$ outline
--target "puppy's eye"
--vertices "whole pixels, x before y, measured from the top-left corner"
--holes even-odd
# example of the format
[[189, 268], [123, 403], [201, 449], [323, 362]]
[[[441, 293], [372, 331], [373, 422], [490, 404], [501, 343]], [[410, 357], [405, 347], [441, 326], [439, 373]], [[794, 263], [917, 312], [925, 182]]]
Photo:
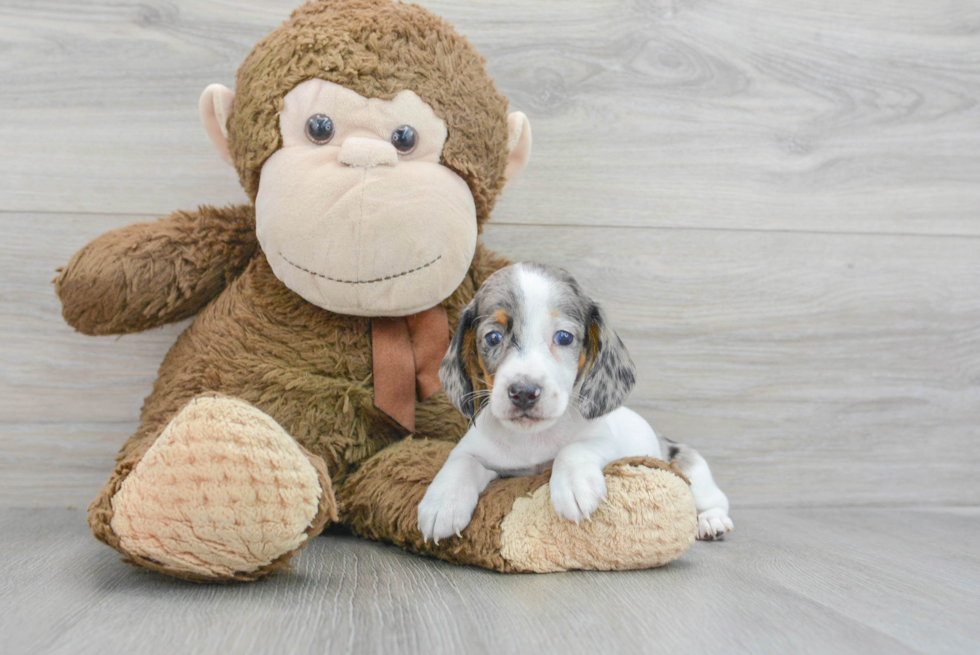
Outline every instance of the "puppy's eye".
[[554, 343], [560, 346], [568, 346], [572, 344], [574, 340], [574, 336], [570, 333], [561, 329], [560, 331], [556, 332], [554, 336]]
[[306, 124], [306, 134], [309, 140], [316, 145], [323, 145], [330, 141], [334, 134], [334, 125], [330, 117], [323, 114], [315, 114], [309, 118]]
[[400, 154], [408, 154], [415, 148], [417, 141], [417, 134], [414, 128], [409, 125], [402, 125], [393, 131], [390, 138], [392, 144]]
[[488, 347], [494, 347], [498, 345], [502, 342], [502, 336], [498, 331], [494, 331], [489, 333], [485, 337], [485, 341]]

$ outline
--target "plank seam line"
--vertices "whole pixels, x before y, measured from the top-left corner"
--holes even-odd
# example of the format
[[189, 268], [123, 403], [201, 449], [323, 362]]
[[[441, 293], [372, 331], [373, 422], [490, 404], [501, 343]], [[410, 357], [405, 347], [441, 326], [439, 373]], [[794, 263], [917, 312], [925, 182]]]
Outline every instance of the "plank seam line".
[[[650, 225], [633, 225], [619, 224], [601, 225], [566, 223], [514, 222], [490, 219], [489, 226], [520, 227], [602, 229], [643, 230], [763, 233], [767, 234], [809, 234], [851, 236], [914, 237], [935, 238], [980, 239], [980, 234], [945, 232], [940, 233], [832, 230], [752, 228], [748, 227], [713, 227]], [[27, 215], [32, 214], [70, 216], [88, 216], [131, 217], [135, 219], [148, 219], [165, 218], [170, 213], [155, 213], [75, 211], [29, 210], [0, 209], [0, 215], [11, 214]], [[226, 203], [222, 206], [235, 203]]]
[[980, 234], [960, 233], [889, 232], [799, 229], [779, 229], [739, 227], [707, 227], [685, 226], [647, 225], [626, 225], [622, 224], [602, 225], [591, 225], [568, 223], [531, 223], [498, 221], [492, 220], [485, 225], [491, 226], [526, 227], [585, 228], [590, 229], [629, 229], [675, 231], [734, 232], [743, 232], [776, 234], [815, 234], [849, 236], [860, 236], [961, 238], [980, 239]]

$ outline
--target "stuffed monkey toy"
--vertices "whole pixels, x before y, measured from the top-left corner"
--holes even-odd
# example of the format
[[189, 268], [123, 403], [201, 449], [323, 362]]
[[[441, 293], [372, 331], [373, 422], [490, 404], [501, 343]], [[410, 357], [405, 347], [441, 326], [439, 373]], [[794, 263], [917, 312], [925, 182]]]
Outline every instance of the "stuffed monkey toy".
[[204, 207], [104, 234], [80, 250], [54, 281], [67, 322], [85, 335], [127, 334], [196, 316], [165, 357], [135, 434], [123, 445], [111, 476], [89, 509], [88, 521], [96, 537], [123, 554], [125, 562], [192, 581], [252, 580], [289, 567], [290, 559], [332, 521], [363, 537], [391, 542], [417, 553], [506, 572], [641, 568], [661, 565], [679, 556], [695, 538], [696, 515], [686, 480], [663, 462], [633, 458], [606, 467], [608, 498], [590, 522], [577, 525], [556, 516], [548, 496], [547, 475], [497, 480], [485, 491], [468, 528], [455, 538], [426, 544], [416, 525], [418, 502], [467, 425], [440, 388], [437, 371], [460, 313], [485, 278], [509, 261], [483, 247], [478, 235], [506, 181], [519, 174], [530, 154], [531, 132], [524, 114], [510, 113], [473, 47], [440, 18], [416, 6], [380, 0], [316, 0], [305, 5], [254, 47], [238, 71], [234, 92], [218, 84], [206, 88], [199, 104], [207, 134], [220, 155], [235, 168], [251, 203], [223, 208]]

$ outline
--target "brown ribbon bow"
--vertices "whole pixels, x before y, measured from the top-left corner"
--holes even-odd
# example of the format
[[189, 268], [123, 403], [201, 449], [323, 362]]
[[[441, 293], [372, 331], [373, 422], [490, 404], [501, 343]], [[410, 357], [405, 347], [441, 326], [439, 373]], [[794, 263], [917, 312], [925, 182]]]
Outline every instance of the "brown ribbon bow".
[[442, 360], [449, 347], [449, 326], [445, 308], [441, 304], [429, 309], [407, 317], [380, 317], [371, 319], [373, 364], [374, 405], [412, 433], [415, 429], [415, 400], [423, 401], [441, 389], [438, 371]]

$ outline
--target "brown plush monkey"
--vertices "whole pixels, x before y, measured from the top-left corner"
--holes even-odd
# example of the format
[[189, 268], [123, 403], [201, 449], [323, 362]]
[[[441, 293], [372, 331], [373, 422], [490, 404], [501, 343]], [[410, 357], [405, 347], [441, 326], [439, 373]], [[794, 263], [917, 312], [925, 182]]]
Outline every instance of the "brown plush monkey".
[[590, 523], [579, 526], [556, 517], [547, 496], [547, 475], [497, 481], [488, 488], [463, 535], [436, 545], [424, 543], [416, 526], [417, 502], [467, 425], [432, 380], [459, 312], [487, 276], [508, 262], [480, 245], [477, 236], [506, 180], [520, 172], [530, 153], [530, 128], [522, 113], [506, 114], [507, 104], [485, 72], [483, 59], [447, 23], [419, 7], [379, 0], [319, 0], [303, 6], [255, 47], [238, 71], [235, 92], [214, 84], [202, 95], [201, 112], [209, 136], [221, 155], [236, 168], [252, 204], [225, 208], [206, 207], [104, 234], [78, 252], [55, 281], [66, 320], [82, 333], [102, 335], [137, 331], [197, 315], [164, 359], [137, 432], [123, 445], [114, 472], [88, 512], [94, 535], [125, 555], [127, 562], [194, 581], [251, 580], [288, 566], [290, 558], [330, 521], [339, 521], [359, 535], [392, 542], [417, 552], [503, 571], [634, 568], [661, 565], [682, 553], [694, 539], [696, 517], [686, 482], [667, 465], [651, 460], [618, 461], [607, 468], [608, 500]]

